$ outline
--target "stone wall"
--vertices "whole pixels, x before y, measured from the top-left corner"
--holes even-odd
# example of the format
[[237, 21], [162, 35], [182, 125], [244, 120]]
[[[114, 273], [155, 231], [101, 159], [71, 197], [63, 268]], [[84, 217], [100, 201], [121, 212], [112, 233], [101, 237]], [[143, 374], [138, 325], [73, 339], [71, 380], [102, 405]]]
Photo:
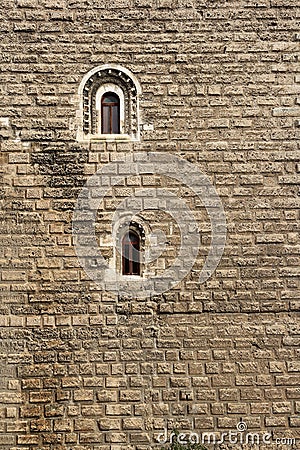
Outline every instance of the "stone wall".
[[[271, 441], [258, 447], [284, 449], [299, 446], [300, 411], [299, 358], [300, 329], [299, 324], [299, 169], [300, 81], [299, 68], [299, 12], [297, 0], [220, 1], [204, 0], [119, 0], [112, 2], [49, 0], [9, 0], [1, 4], [0, 138], [1, 152], [1, 228], [0, 385], [0, 448], [31, 450], [141, 450], [160, 448], [155, 439], [166, 429], [200, 433], [213, 432], [219, 437], [244, 422], [251, 433], [271, 433]], [[204, 284], [198, 284], [199, 274], [210, 245], [210, 225], [201, 205], [193, 203], [189, 190], [174, 188], [166, 179], [155, 174], [125, 181], [120, 190], [109, 195], [98, 221], [99, 236], [109, 232], [110, 217], [119, 199], [134, 192], [134, 186], [150, 189], [167, 186], [195, 208], [202, 242], [196, 266], [175, 289], [143, 300], [101, 290], [86, 274], [76, 258], [71, 215], [85, 180], [108, 163], [145, 151], [167, 152], [192, 163], [211, 179], [222, 201], [227, 219], [227, 244], [219, 267]], [[96, 65], [118, 63], [132, 72], [142, 85], [140, 111], [143, 128], [140, 142], [93, 142], [84, 145], [76, 142], [78, 99], [78, 88], [84, 75]], [[245, 445], [228, 444], [226, 448], [249, 448]], [[174, 258], [172, 243], [165, 258]], [[159, 263], [155, 270], [163, 270], [166, 265]], [[154, 219], [148, 211], [149, 224]], [[111, 257], [109, 244], [106, 259]]]

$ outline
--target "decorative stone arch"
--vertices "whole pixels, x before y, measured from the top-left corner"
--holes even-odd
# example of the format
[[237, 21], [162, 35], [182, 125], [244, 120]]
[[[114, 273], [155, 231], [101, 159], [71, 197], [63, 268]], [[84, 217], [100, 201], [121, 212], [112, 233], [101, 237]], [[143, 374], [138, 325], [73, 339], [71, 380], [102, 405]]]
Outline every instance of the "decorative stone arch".
[[[96, 67], [87, 73], [83, 78], [80, 84], [78, 92], [79, 98], [78, 123], [77, 140], [80, 142], [88, 142], [92, 140], [126, 140], [138, 141], [140, 138], [140, 125], [139, 102], [141, 91], [140, 85], [136, 77], [127, 69], [115, 64], [108, 64]], [[105, 92], [112, 92], [118, 95], [120, 102], [120, 134], [101, 134], [101, 98]]]

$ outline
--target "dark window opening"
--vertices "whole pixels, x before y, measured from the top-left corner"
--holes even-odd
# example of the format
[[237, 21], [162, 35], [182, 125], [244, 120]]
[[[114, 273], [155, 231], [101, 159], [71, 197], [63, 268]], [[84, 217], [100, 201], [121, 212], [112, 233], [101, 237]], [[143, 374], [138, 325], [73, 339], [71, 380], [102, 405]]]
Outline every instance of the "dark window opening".
[[140, 260], [140, 237], [137, 233], [133, 231], [128, 231], [124, 236], [122, 240], [122, 275], [140, 275], [140, 265], [141, 267]]
[[117, 94], [111, 92], [107, 92], [102, 96], [101, 103], [101, 134], [120, 134], [120, 100]]

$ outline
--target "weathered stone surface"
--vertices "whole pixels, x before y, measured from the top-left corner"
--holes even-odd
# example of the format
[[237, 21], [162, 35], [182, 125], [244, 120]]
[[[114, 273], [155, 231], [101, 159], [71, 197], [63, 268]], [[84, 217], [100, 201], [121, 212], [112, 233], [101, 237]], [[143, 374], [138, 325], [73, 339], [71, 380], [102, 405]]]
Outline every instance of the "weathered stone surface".
[[[294, 443], [283, 439], [299, 439], [300, 390], [299, 385], [299, 260], [299, 136], [300, 98], [298, 0], [248, 0], [228, 2], [150, 0], [86, 1], [44, 0], [10, 0], [1, 5], [0, 141], [1, 203], [0, 261], [1, 267], [0, 338], [0, 447], [13, 449], [144, 450], [154, 446], [154, 437], [165, 430], [221, 432], [235, 429], [242, 418], [252, 432], [273, 431], [270, 450]], [[97, 215], [96, 236], [105, 260], [120, 270], [121, 262], [112, 247], [111, 224], [116, 207], [129, 196], [128, 208], [144, 209], [145, 239], [157, 241], [149, 232], [158, 229], [164, 232], [166, 247], [160, 256], [143, 268], [143, 275], [161, 277], [175, 259], [181, 241], [176, 221], [164, 211], [164, 202], [156, 197], [159, 188], [165, 188], [184, 201], [193, 212], [200, 231], [200, 248], [193, 268], [177, 286], [161, 295], [153, 295], [146, 300], [111, 292], [91, 281], [79, 263], [74, 246], [72, 215], [79, 193], [91, 175], [119, 158], [123, 163], [108, 170], [100, 182], [107, 191]], [[103, 139], [76, 143], [79, 103], [78, 87], [87, 71], [103, 64], [119, 64], [132, 72], [141, 85], [140, 109], [141, 141]], [[187, 187], [170, 178], [176, 171], [168, 158], [161, 159], [162, 152], [180, 157], [198, 167], [212, 182], [223, 202], [227, 223], [226, 249], [216, 271], [203, 285], [197, 282], [211, 243], [211, 223], [202, 201]], [[159, 176], [144, 157], [149, 152], [157, 152], [157, 169], [164, 167], [170, 176]], [[131, 167], [130, 156], [139, 164], [140, 173], [124, 177]], [[91, 189], [92, 199], [97, 199], [98, 185]], [[172, 273], [175, 277], [183, 272], [181, 266]], [[85, 227], [93, 215], [87, 213]]]

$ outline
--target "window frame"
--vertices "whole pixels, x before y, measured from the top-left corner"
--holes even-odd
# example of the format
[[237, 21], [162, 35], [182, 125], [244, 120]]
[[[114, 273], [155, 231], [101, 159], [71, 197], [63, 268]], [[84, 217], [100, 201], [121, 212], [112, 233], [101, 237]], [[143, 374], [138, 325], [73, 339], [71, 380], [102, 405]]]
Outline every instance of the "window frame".
[[[97, 91], [96, 96], [96, 106], [98, 126], [97, 127], [99, 137], [103, 136], [109, 138], [117, 137], [123, 135], [124, 135], [125, 111], [125, 99], [123, 90], [118, 86], [114, 84], [110, 83], [102, 84]], [[119, 133], [102, 133], [102, 100], [103, 96], [108, 93], [112, 93], [119, 97]]]
[[[122, 276], [141, 276], [141, 261], [140, 257], [141, 245], [141, 237], [139, 233], [135, 230], [130, 229], [123, 235], [122, 240]], [[130, 237], [130, 235], [137, 239], [134, 242]], [[134, 256], [139, 256], [137, 261], [134, 260]], [[137, 250], [138, 253], [133, 252], [133, 249]], [[133, 269], [136, 264], [137, 270]], [[126, 254], [130, 254], [127, 259]], [[136, 246], [132, 243], [135, 242]], [[126, 268], [128, 265], [128, 271]], [[128, 261], [128, 264], [125, 262]], [[135, 255], [132, 254], [135, 253]]]
[[[117, 94], [111, 92], [107, 92], [102, 95], [101, 102], [101, 134], [120, 134], [120, 100]], [[105, 111], [106, 109], [108, 113], [108, 119], [107, 130], [104, 129], [106, 124], [104, 123]], [[115, 101], [105, 101], [108, 96], [115, 98]]]

